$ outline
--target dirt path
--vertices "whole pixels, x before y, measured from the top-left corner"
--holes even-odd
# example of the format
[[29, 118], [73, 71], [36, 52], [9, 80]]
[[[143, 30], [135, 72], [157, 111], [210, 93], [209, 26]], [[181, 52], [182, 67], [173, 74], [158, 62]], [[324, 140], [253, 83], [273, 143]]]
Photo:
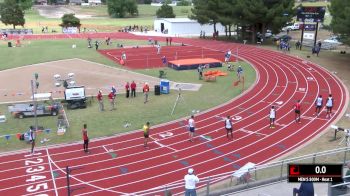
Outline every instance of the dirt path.
[[138, 91], [141, 89], [144, 82], [149, 82], [151, 89], [154, 85], [159, 84], [159, 79], [154, 77], [148, 76], [125, 70], [114, 68], [91, 62], [79, 59], [70, 59], [66, 60], [55, 61], [37, 64], [6, 70], [0, 72], [0, 103], [30, 100], [31, 94], [31, 86], [29, 81], [33, 78], [33, 73], [39, 73], [39, 82], [40, 82], [38, 91], [43, 93], [46, 92], [53, 92], [53, 98], [64, 98], [64, 87], [55, 87], [55, 81], [53, 77], [56, 74], [60, 74], [62, 78], [67, 77], [67, 73], [75, 73], [75, 80], [77, 85], [81, 85], [86, 87], [86, 95], [89, 96], [97, 94], [98, 89], [102, 89], [103, 94], [108, 94], [113, 84], [117, 88], [117, 93], [124, 93], [124, 86], [127, 81], [131, 82], [133, 79], [137, 84]]

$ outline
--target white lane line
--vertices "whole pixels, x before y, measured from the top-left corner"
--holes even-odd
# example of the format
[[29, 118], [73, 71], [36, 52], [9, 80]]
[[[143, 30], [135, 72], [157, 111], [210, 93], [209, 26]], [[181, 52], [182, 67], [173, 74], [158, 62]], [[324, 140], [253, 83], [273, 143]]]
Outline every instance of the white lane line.
[[167, 148], [176, 152], [179, 151], [173, 148], [163, 144], [159, 142], [158, 143], [158, 139], [151, 137], [150, 137], [154, 142], [155, 143], [161, 147], [166, 148]]
[[109, 152], [107, 148], [103, 145], [102, 146], [108, 154], [108, 152]]
[[306, 116], [302, 116], [301, 119], [315, 120], [318, 120], [329, 121], [329, 119], [325, 119], [316, 117], [317, 116], [312, 117]]
[[244, 132], [250, 134], [255, 134], [265, 136], [270, 136], [267, 134], [265, 134], [253, 131], [251, 131], [241, 128], [243, 129], [239, 129], [239, 131]]
[[51, 162], [51, 158], [49, 152], [48, 153], [48, 148], [46, 148], [47, 156], [49, 164], [50, 170], [51, 175], [54, 187], [55, 195], [58, 196], [57, 187], [56, 188], [55, 178], [53, 174], [53, 172]]

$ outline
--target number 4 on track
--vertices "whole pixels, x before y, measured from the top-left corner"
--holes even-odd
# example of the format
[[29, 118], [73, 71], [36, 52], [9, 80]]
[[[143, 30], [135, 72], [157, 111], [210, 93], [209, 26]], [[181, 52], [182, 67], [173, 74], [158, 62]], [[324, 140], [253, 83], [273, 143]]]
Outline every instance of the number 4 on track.
[[31, 175], [31, 178], [26, 180], [26, 182], [34, 182], [39, 180], [46, 179], [46, 176], [37, 175], [33, 175], [32, 177]]

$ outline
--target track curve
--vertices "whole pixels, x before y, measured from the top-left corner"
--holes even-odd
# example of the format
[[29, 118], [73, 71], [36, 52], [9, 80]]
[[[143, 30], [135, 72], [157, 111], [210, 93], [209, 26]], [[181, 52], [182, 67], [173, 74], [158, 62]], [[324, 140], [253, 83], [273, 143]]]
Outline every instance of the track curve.
[[[218, 107], [200, 114], [196, 116], [197, 134], [211, 136], [212, 141], [197, 137], [194, 143], [188, 141], [186, 129], [182, 120], [165, 124], [152, 129], [152, 135], [158, 142], [151, 142], [149, 150], [144, 150], [142, 135], [140, 131], [115, 137], [107, 138], [90, 142], [92, 154], [86, 155], [82, 152], [80, 144], [68, 145], [49, 149], [34, 157], [26, 157], [22, 154], [0, 156], [0, 194], [13, 194], [34, 195], [41, 194], [57, 195], [66, 195], [66, 181], [64, 169], [66, 165], [80, 167], [79, 172], [72, 172], [71, 187], [75, 190], [73, 195], [103, 195], [110, 194], [121, 195], [125, 194], [148, 195], [160, 194], [164, 191], [164, 187], [179, 184], [178, 188], [172, 189], [173, 193], [181, 193], [183, 189], [183, 177], [189, 167], [193, 167], [201, 180], [210, 176], [231, 173], [248, 162], [262, 164], [282, 156], [304, 145], [328, 127], [332, 122], [337, 120], [343, 113], [348, 100], [348, 92], [339, 79], [318, 65], [285, 54], [256, 47], [210, 40], [202, 40], [179, 38], [173, 38], [174, 42], [182, 43], [222, 51], [229, 49], [233, 51], [239, 51], [239, 58], [250, 63], [255, 69], [257, 73], [257, 79], [255, 85], [248, 91], [231, 101]], [[317, 118], [313, 116], [314, 110], [313, 102], [320, 93], [326, 98], [330, 92], [333, 96], [336, 102], [333, 116], [327, 120], [324, 112]], [[28, 169], [33, 161], [37, 163], [34, 168], [46, 167], [52, 169], [57, 176], [53, 179], [50, 170], [36, 171], [36, 175], [47, 176], [39, 183], [47, 183], [47, 188], [39, 187], [37, 191], [30, 192], [36, 188], [38, 183], [34, 180], [28, 180]], [[234, 140], [227, 140], [222, 121], [217, 117], [224, 117], [228, 115], [241, 117], [234, 121]], [[268, 113], [271, 105], [277, 105], [277, 129], [269, 129], [268, 124]], [[294, 119], [293, 103], [300, 99], [303, 106], [302, 124], [295, 124]], [[115, 33], [111, 38], [147, 39], [127, 34]], [[161, 138], [158, 134], [172, 131], [173, 137]], [[116, 158], [111, 158], [112, 153], [118, 154]], [[106, 153], [106, 149], [113, 149], [113, 152]], [[198, 186], [204, 186], [203, 182]]]

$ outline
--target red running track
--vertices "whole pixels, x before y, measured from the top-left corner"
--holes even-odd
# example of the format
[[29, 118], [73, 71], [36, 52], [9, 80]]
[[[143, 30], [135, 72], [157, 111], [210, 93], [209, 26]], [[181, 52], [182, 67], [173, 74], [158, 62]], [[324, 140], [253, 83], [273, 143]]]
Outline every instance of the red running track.
[[[26, 157], [26, 153], [12, 152], [0, 155], [0, 195], [66, 195], [66, 181], [64, 168], [68, 165], [77, 169], [72, 171], [71, 186], [74, 195], [122, 195], [126, 194], [145, 195], [163, 194], [165, 186], [178, 188], [172, 188], [173, 193], [181, 194], [183, 190], [183, 177], [189, 167], [193, 167], [201, 180], [199, 187], [206, 185], [203, 179], [221, 174], [230, 174], [248, 162], [262, 164], [280, 157], [303, 145], [323, 131], [343, 114], [348, 102], [348, 92], [340, 80], [324, 69], [312, 63], [280, 53], [250, 46], [214, 41], [208, 41], [176, 38], [174, 42], [183, 42], [194, 46], [210, 48], [218, 51], [239, 50], [239, 57], [253, 65], [257, 73], [257, 79], [255, 85], [239, 97], [214, 109], [201, 113], [195, 117], [198, 135], [193, 143], [189, 142], [183, 120], [168, 123], [152, 128], [151, 136], [155, 140], [150, 143], [150, 149], [143, 149], [143, 136], [141, 130], [118, 136], [98, 139], [90, 143], [91, 154], [82, 153], [82, 143], [48, 147], [48, 149], [41, 149], [37, 155]], [[334, 114], [330, 119], [326, 119], [324, 110], [319, 117], [313, 116], [314, 110], [313, 102], [320, 93], [325, 97], [331, 92], [335, 100]], [[233, 116], [234, 122], [234, 140], [227, 140], [222, 120], [218, 117]], [[302, 123], [297, 125], [294, 121], [294, 112], [291, 107], [299, 98], [303, 106]], [[277, 129], [268, 129], [268, 112], [272, 104], [277, 106]], [[161, 138], [160, 133], [172, 132], [172, 137]], [[202, 139], [201, 135], [210, 136], [212, 141]]]

